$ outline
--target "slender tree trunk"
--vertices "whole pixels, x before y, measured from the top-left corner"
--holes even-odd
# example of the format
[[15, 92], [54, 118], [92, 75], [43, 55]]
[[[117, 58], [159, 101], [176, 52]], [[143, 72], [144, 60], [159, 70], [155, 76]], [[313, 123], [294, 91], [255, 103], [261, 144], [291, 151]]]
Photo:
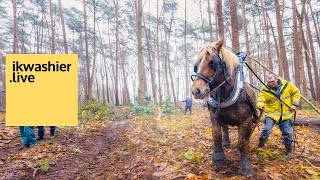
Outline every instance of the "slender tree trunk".
[[[247, 27], [247, 22], [245, 12], [245, 4], [244, 0], [241, 0], [241, 6], [243, 22], [243, 29], [245, 37], [246, 51], [248, 56], [251, 57], [251, 53], [249, 43]], [[251, 58], [247, 58], [249, 66], [253, 68], [254, 70], [255, 68], [253, 66]], [[253, 75], [251, 75], [253, 74], [249, 75], [249, 81], [252, 85], [253, 83]]]
[[220, 38], [223, 37], [224, 37], [224, 21], [223, 17], [222, 4], [222, 0], [216, 0], [216, 9], [218, 24], [218, 29]]
[[87, 100], [91, 100], [92, 98], [92, 87], [90, 83], [91, 83], [90, 66], [89, 52], [88, 47], [88, 35], [87, 22], [86, 5], [86, 0], [83, 0], [84, 16], [84, 23], [85, 41], [85, 47], [86, 57], [85, 55], [86, 64], [87, 86], [87, 88], [85, 94], [85, 99]]
[[101, 69], [100, 73], [102, 80], [101, 80], [102, 94], [102, 103], [105, 104], [106, 104], [105, 88], [104, 83], [104, 76], [102, 68]]
[[150, 39], [149, 41], [150, 37], [151, 39], [150, 32], [148, 33], [147, 27], [145, 23], [145, 20], [143, 19], [145, 29], [144, 30], [145, 34], [146, 38], [145, 36], [146, 41], [148, 54], [148, 58], [150, 66], [151, 85], [152, 89], [152, 93], [155, 104], [157, 104], [157, 100], [156, 83], [155, 70], [154, 59], [152, 59], [151, 54], [151, 48]]
[[[270, 42], [269, 26], [269, 24], [266, 16], [266, 11], [263, 11], [264, 26], [265, 28], [266, 41], [268, 56], [267, 54], [268, 68], [273, 71], [272, 53], [271, 51]], [[264, 1], [260, 1], [262, 2], [262, 7], [264, 7]]]
[[[299, 37], [298, 49], [302, 52], [299, 53], [299, 59], [302, 61], [299, 64], [301, 79], [300, 79], [302, 83], [302, 95], [306, 97], [308, 93], [307, 86], [306, 76], [305, 73], [303, 59], [303, 51], [302, 47], [303, 43], [303, 17], [305, 13], [305, 6], [306, 0], [301, 0], [302, 4], [301, 14], [298, 15], [299, 23], [299, 33], [298, 31]], [[296, 11], [298, 12], [297, 8]]]
[[64, 19], [63, 10], [61, 2], [61, 0], [59, 0], [59, 10], [61, 21], [62, 29], [63, 33], [64, 43], [65, 54], [68, 54], [68, 48], [66, 35], [65, 24]]
[[50, 0], [50, 13], [51, 29], [51, 54], [55, 54], [55, 24], [53, 16], [53, 12], [52, 7], [53, 9], [52, 4], [52, 0]]
[[278, 53], [276, 53], [278, 61], [279, 63], [280, 59], [280, 55], [278, 43], [276, 39], [276, 34], [275, 36], [274, 28], [272, 24], [272, 22], [266, 9], [265, 8], [266, 16], [268, 19], [270, 24], [271, 30], [273, 37], [274, 42], [276, 51]]
[[312, 19], [314, 24], [314, 28], [316, 32], [316, 35], [319, 48], [320, 48], [320, 38], [319, 29], [318, 31], [319, 26], [317, 25], [317, 21], [315, 19], [311, 4], [310, 2], [309, 5], [309, 6]]
[[[284, 78], [289, 81], [290, 81], [289, 70], [288, 66], [288, 62], [286, 54], [286, 50], [284, 38], [283, 34], [282, 21], [282, 17], [280, 14], [280, 9], [279, 0], [274, 0], [276, 15], [277, 21], [278, 37], [280, 50], [279, 67], [279, 73], [281, 69], [282, 71], [283, 69]], [[281, 74], [280, 72], [279, 74]]]
[[145, 86], [146, 80], [146, 76], [145, 72], [143, 56], [142, 39], [142, 11], [143, 13], [142, 4], [142, 0], [136, 0], [136, 26], [137, 42], [137, 46], [138, 52], [137, 56], [138, 60], [138, 77], [139, 81], [138, 94], [138, 103], [140, 104], [144, 104], [144, 96], [147, 90]]
[[232, 39], [232, 47], [234, 52], [236, 53], [240, 51], [239, 34], [238, 28], [237, 11], [236, 4], [236, 0], [230, 0], [230, 13], [231, 23]]
[[[309, 56], [310, 54], [309, 47], [306, 40], [304, 36], [304, 33], [303, 35], [303, 42], [305, 54], [307, 69], [308, 76], [309, 80], [310, 88], [311, 97], [314, 99], [316, 99], [316, 95], [314, 86], [312, 74], [311, 69], [312, 69], [311, 66], [310, 61], [311, 57]], [[299, 52], [302, 53], [302, 52], [303, 51]]]
[[125, 65], [125, 51], [124, 53], [123, 48], [120, 48], [120, 56], [121, 64], [123, 79], [123, 104], [128, 104], [130, 103], [129, 96], [129, 92], [127, 82], [127, 75], [126, 73], [124, 63]]
[[[320, 101], [320, 87], [318, 67], [316, 61], [316, 57], [315, 50], [312, 37], [311, 30], [309, 22], [307, 13], [306, 12], [305, 17], [307, 30], [307, 34], [309, 41], [310, 47], [312, 58], [310, 58], [313, 66], [314, 76], [315, 80], [316, 78], [315, 85], [315, 90], [316, 98], [314, 98], [318, 101]], [[311, 81], [310, 83], [311, 85], [313, 81], [309, 80]], [[309, 67], [308, 70], [310, 70]]]
[[[109, 86], [108, 79], [108, 75], [107, 64], [105, 51], [102, 44], [102, 37], [101, 32], [99, 28], [99, 24], [97, 22], [97, 25], [99, 36], [100, 41], [99, 41], [101, 53], [102, 53], [103, 67], [104, 70], [103, 71], [102, 70], [101, 72], [101, 76], [104, 77], [102, 74], [104, 73], [102, 72], [104, 71], [106, 80], [106, 95], [104, 94], [105, 91], [104, 88], [103, 84], [104, 80], [102, 79], [103, 92], [104, 103], [105, 105], [105, 98], [107, 101], [107, 103], [110, 103], [109, 93], [109, 89], [108, 84]], [[106, 96], [106, 98], [104, 97]]]
[[203, 38], [202, 37], [203, 43], [204, 45], [206, 40], [205, 39], [204, 24], [203, 24], [202, 9], [202, 0], [199, 0], [199, 2], [200, 10], [199, 8], [200, 12], [201, 25]]
[[298, 54], [302, 54], [303, 53], [298, 51], [302, 48], [299, 48], [299, 41], [298, 43], [299, 38], [297, 28], [297, 20], [296, 5], [295, 0], [292, 0], [292, 8], [293, 24], [292, 28], [293, 28], [293, 48], [293, 54], [294, 72], [294, 77], [296, 86], [300, 88], [300, 78], [301, 80], [300, 73], [300, 63], [302, 59], [300, 59]]
[[17, 9], [17, 4], [16, 0], [12, 0], [13, 10], [13, 54], [19, 53], [18, 52], [18, 24]]
[[213, 37], [212, 26], [211, 17], [211, 13], [210, 0], [207, 0], [208, 4], [208, 9], [207, 7], [208, 15], [208, 20], [209, 21], [208, 24], [209, 22], [208, 26], [210, 27], [208, 27], [210, 38], [210, 42], [213, 42]]
[[[92, 66], [90, 83], [91, 87], [88, 88], [92, 89], [93, 83], [93, 79], [95, 74], [96, 68], [96, 53], [97, 55], [96, 51], [97, 47], [96, 49], [96, 4], [95, 0], [93, 0], [93, 12], [94, 16], [93, 21], [93, 59]], [[97, 85], [98, 87], [98, 84]]]
[[119, 88], [119, 83], [118, 70], [119, 54], [119, 18], [118, 20], [119, 16], [118, 8], [119, 10], [118, 0], [114, 0], [115, 9], [116, 23], [116, 50], [115, 67], [115, 105], [118, 106], [119, 106], [119, 92], [118, 94]]
[[184, 47], [185, 53], [184, 51], [185, 59], [185, 76], [186, 94], [184, 95], [189, 96], [190, 89], [189, 82], [190, 81], [189, 78], [189, 69], [188, 56], [187, 47], [186, 32], [187, 34], [186, 30], [187, 20], [186, 21], [187, 15], [187, 1], [185, 0], [185, 19], [184, 26], [185, 24], [184, 31]]
[[161, 78], [160, 65], [161, 67], [160, 63], [160, 59], [159, 42], [159, 20], [160, 22], [159, 13], [159, 1], [157, 1], [157, 18], [156, 35], [156, 41], [157, 51], [156, 49], [157, 53], [157, 58], [158, 74], [158, 84], [159, 100], [160, 104], [162, 101], [162, 93]]
[[96, 83], [96, 90], [97, 96], [97, 100], [100, 104], [101, 101], [100, 100], [100, 93], [99, 86], [98, 79], [99, 78], [95, 77]]

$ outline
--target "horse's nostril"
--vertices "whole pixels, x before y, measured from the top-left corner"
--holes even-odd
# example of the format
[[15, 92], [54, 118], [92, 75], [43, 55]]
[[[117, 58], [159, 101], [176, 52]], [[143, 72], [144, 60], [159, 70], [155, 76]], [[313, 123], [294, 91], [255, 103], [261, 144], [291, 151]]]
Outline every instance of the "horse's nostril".
[[192, 93], [193, 95], [198, 96], [200, 93], [201, 92], [199, 88], [198, 88], [194, 89], [194, 91]]
[[200, 89], [198, 87], [196, 90], [197, 95], [198, 94], [200, 94]]

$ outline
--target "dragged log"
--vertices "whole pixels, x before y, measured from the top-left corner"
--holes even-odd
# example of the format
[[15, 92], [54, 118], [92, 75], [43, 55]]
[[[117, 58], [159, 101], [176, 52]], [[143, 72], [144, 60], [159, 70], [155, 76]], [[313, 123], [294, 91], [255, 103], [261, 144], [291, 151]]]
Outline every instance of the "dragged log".
[[298, 125], [320, 125], [320, 118], [296, 118], [295, 123], [293, 124]]

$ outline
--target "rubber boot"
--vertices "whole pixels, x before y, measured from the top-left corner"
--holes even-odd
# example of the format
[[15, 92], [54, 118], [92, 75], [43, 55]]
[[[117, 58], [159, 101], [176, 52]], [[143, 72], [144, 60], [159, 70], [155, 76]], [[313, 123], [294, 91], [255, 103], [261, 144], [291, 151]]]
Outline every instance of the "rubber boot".
[[36, 140], [38, 141], [43, 140], [44, 135], [44, 131], [38, 131], [38, 136]]
[[292, 152], [292, 144], [285, 144], [286, 154], [288, 156], [291, 158], [294, 158], [294, 156]]
[[48, 138], [53, 139], [55, 138], [55, 130], [50, 130], [50, 137]]
[[259, 139], [259, 142], [258, 147], [260, 148], [264, 147], [265, 143], [266, 142], [261, 139]]

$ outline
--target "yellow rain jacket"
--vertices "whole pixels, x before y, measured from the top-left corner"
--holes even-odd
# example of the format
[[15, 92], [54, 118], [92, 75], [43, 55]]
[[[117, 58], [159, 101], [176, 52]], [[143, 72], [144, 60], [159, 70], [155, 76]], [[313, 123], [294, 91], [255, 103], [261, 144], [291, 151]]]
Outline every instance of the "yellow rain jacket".
[[[261, 107], [261, 106], [265, 107], [265, 116], [274, 119], [275, 121], [279, 121], [279, 120], [282, 115], [282, 120], [287, 120], [292, 118], [294, 114], [294, 112], [290, 111], [290, 108], [285, 105], [278, 99], [276, 97], [273, 93], [277, 92], [271, 89], [272, 93], [270, 91], [266, 86], [264, 86], [261, 91], [257, 100], [257, 107]], [[300, 99], [300, 92], [298, 88], [293, 84], [292, 83], [285, 80], [281, 80], [281, 85], [279, 91], [278, 89], [278, 93], [279, 95], [281, 100], [289, 106], [295, 105], [298, 106]]]

